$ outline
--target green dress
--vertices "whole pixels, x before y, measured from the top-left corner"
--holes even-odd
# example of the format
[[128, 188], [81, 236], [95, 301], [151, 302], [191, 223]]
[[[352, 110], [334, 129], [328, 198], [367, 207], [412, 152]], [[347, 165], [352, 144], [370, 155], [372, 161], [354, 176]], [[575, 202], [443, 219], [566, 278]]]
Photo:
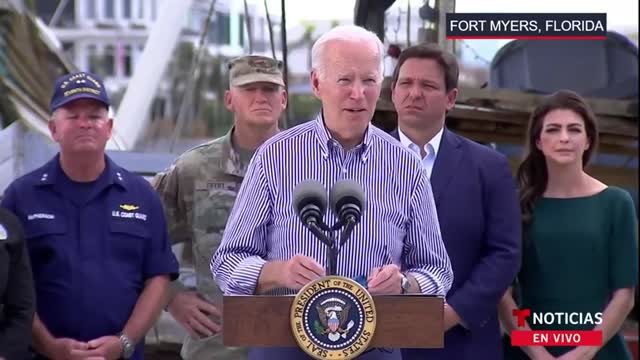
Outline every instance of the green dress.
[[[636, 286], [638, 282], [638, 229], [634, 204], [628, 192], [620, 188], [610, 187], [592, 196], [565, 199], [557, 198], [542, 198], [535, 205], [533, 222], [525, 230], [522, 267], [518, 277], [518, 290], [517, 295], [520, 308], [529, 308], [533, 312], [573, 312], [592, 313], [603, 312], [613, 291], [617, 289]], [[622, 335], [618, 333], [599, 351], [595, 359], [618, 360], [631, 358]], [[595, 325], [545, 325], [531, 327], [535, 330], [590, 330]], [[505, 349], [505, 359], [528, 359], [519, 348], [514, 348], [509, 345]], [[567, 347], [546, 347], [553, 356], [562, 355], [573, 348]], [[532, 320], [530, 316], [528, 320], [531, 326]]]

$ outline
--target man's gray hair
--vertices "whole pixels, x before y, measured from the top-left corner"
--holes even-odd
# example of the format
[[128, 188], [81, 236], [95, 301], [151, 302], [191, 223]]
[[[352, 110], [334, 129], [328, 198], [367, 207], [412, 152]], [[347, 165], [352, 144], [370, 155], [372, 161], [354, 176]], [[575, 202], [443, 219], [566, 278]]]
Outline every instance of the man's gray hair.
[[311, 51], [311, 68], [318, 73], [320, 78], [324, 78], [325, 66], [326, 66], [324, 52], [325, 47], [328, 42], [334, 40], [352, 40], [365, 41], [369, 43], [375, 43], [378, 51], [379, 63], [379, 76], [381, 80], [384, 73], [384, 48], [383, 44], [376, 34], [359, 26], [353, 25], [342, 25], [333, 28], [318, 38], [314, 44]]

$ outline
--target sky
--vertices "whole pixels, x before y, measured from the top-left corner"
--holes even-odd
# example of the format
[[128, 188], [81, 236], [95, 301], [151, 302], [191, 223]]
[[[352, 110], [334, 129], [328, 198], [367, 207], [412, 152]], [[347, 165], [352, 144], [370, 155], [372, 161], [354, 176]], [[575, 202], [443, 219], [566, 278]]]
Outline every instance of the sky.
[[[617, 31], [624, 34], [630, 34], [638, 31], [638, 0], [475, 0], [455, 0], [456, 12], [465, 12], [470, 13], [477, 12], [554, 13], [607, 13], [607, 29]], [[343, 19], [353, 19], [355, 0], [321, 0], [317, 2], [298, 0], [286, 0], [287, 29], [298, 25], [303, 21]], [[487, 64], [497, 51], [510, 40], [465, 40], [462, 47], [461, 60], [471, 63]], [[423, 3], [422, 0], [397, 0], [392, 7], [401, 6], [405, 9], [408, 1], [413, 5], [417, 6]], [[270, 0], [269, 7], [273, 9], [279, 9], [281, 5], [281, 0]]]
[[[638, 28], [638, 0], [510, 0], [456, 0], [456, 12], [516, 12], [520, 13], [533, 12], [606, 12], [609, 29], [623, 27]], [[297, 0], [286, 0], [287, 22], [293, 25], [303, 20], [320, 19], [324, 20], [353, 18], [355, 0], [323, 0], [316, 2]], [[423, 0], [397, 0], [395, 4], [402, 5], [409, 1], [413, 4], [421, 4]], [[280, 8], [280, 0], [270, 0], [269, 7]]]
[[566, 1], [552, 0], [485, 0], [481, 1], [471, 0], [456, 0], [456, 12], [523, 12], [539, 13], [546, 12], [569, 13], [607, 13], [607, 24], [609, 30], [621, 27], [635, 27], [636, 31], [638, 26], [638, 2], [635, 0], [573, 0]]

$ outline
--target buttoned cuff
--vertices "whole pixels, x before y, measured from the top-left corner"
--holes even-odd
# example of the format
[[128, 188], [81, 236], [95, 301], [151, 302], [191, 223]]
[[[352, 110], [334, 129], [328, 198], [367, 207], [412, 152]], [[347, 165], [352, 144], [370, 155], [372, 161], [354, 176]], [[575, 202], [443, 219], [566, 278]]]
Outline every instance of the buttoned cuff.
[[144, 280], [160, 275], [168, 275], [171, 281], [173, 281], [177, 279], [179, 275], [179, 265], [173, 253], [170, 250], [162, 253], [151, 253], [146, 255], [147, 257], [145, 262], [144, 275]]
[[447, 295], [440, 292], [443, 287], [433, 276], [426, 275], [422, 273], [409, 270], [406, 274], [413, 276], [419, 285], [421, 293], [427, 295], [435, 295], [442, 296]]
[[253, 295], [255, 292], [260, 274], [264, 265], [267, 261], [258, 256], [253, 256], [245, 259], [238, 264], [232, 274], [225, 291], [225, 295]]

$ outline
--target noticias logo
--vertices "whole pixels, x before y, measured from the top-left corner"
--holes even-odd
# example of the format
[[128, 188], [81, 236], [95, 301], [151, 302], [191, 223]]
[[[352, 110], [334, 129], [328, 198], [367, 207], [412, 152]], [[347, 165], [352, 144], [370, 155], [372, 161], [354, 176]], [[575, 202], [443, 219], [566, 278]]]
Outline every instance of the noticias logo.
[[[512, 346], [602, 346], [602, 331], [596, 330], [513, 330], [511, 336], [511, 342]], [[514, 309], [512, 314], [517, 320], [517, 326], [524, 329], [528, 318], [531, 318], [531, 325], [585, 325], [594, 326], [602, 323], [602, 313], [560, 312], [533, 312], [529, 309]]]

